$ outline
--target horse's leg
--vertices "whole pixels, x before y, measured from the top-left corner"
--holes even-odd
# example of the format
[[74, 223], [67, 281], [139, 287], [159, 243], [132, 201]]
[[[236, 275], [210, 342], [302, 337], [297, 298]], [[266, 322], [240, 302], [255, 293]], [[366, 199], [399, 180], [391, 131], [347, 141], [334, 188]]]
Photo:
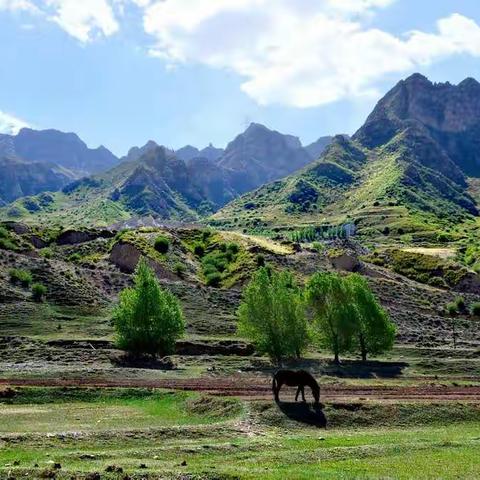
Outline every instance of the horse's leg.
[[306, 402], [304, 388], [303, 384], [301, 388], [302, 397], [302, 401], [305, 402]]
[[298, 397], [300, 393], [301, 388], [302, 387], [298, 386], [295, 398], [295, 402], [299, 401], [298, 400]]
[[280, 401], [279, 396], [280, 390], [283, 384], [283, 382], [277, 379], [275, 395], [275, 401], [278, 402]]

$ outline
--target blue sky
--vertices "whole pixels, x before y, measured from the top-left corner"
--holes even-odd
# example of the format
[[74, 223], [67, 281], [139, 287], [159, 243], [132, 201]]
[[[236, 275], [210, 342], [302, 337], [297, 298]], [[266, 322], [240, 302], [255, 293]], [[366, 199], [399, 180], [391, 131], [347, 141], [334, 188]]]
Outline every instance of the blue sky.
[[379, 98], [399, 80], [418, 70], [433, 80], [457, 83], [467, 76], [480, 77], [480, 1], [474, 0], [90, 0], [0, 0], [0, 130], [11, 131], [25, 124], [38, 128], [54, 128], [78, 133], [90, 146], [104, 145], [120, 156], [134, 145], [142, 145], [150, 138], [175, 149], [188, 143], [202, 148], [210, 142], [222, 147], [252, 121], [299, 136], [306, 144], [325, 134], [352, 133], [360, 126]]

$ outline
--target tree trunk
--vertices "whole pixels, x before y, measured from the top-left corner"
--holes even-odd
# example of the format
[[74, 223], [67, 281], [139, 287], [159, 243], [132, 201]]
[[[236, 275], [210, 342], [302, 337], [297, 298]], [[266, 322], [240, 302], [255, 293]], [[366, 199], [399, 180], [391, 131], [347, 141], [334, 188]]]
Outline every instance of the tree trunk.
[[365, 342], [365, 338], [364, 338], [363, 334], [360, 334], [359, 339], [361, 351], [362, 362], [364, 362], [364, 364], [367, 360], [367, 354], [368, 354]]

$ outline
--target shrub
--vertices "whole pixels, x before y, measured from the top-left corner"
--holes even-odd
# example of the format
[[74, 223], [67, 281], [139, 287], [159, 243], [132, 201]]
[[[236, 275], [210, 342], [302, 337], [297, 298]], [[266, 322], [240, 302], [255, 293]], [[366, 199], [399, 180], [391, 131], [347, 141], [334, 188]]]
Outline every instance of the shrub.
[[480, 317], [480, 302], [474, 302], [471, 307], [471, 311], [472, 315], [479, 317]]
[[42, 302], [47, 292], [47, 288], [42, 284], [38, 283], [36, 283], [32, 285], [32, 297], [34, 301], [38, 302]]
[[447, 304], [446, 307], [448, 314], [452, 316], [456, 315], [458, 313], [458, 309], [456, 303], [454, 302]]
[[163, 236], [160, 236], [156, 238], [154, 245], [155, 250], [160, 253], [165, 255], [168, 251], [170, 246], [170, 242], [169, 239]]
[[7, 229], [5, 227], [1, 226], [0, 227], [0, 239], [3, 238], [9, 238], [9, 233]]
[[459, 297], [456, 297], [454, 302], [456, 305], [457, 309], [459, 312], [463, 312], [466, 311], [466, 306], [464, 298], [461, 296], [457, 296]]
[[78, 262], [82, 259], [82, 257], [80, 253], [76, 252], [68, 256], [68, 260], [71, 262], [77, 263]]
[[233, 242], [227, 245], [227, 251], [232, 253], [234, 255], [238, 254], [240, 250], [240, 249], [239, 245]]
[[185, 327], [182, 311], [179, 303], [175, 296], [167, 290], [161, 288], [153, 270], [148, 265], [143, 257], [137, 267], [134, 278], [134, 287], [125, 289], [120, 293], [119, 302], [113, 313], [113, 320], [117, 337], [117, 345], [122, 349], [126, 350], [135, 355], [143, 354], [158, 355], [164, 356], [175, 352], [175, 341], [183, 334]]
[[184, 264], [180, 262], [176, 262], [174, 266], [174, 270], [176, 274], [180, 277], [184, 277], [183, 276], [186, 270], [186, 268]]
[[313, 242], [312, 246], [314, 250], [318, 252], [320, 254], [324, 253], [325, 249], [325, 247], [322, 243], [318, 242]]
[[265, 258], [263, 254], [257, 254], [256, 259], [256, 263], [258, 267], [264, 267], [265, 265]]
[[49, 259], [53, 257], [53, 251], [51, 250], [52, 249], [47, 247], [45, 248], [44, 248], [40, 251], [40, 255], [44, 258]]
[[22, 287], [26, 288], [29, 287], [32, 281], [32, 277], [31, 273], [25, 270], [19, 269], [12, 269], [9, 271], [10, 281], [15, 284], [19, 283]]
[[194, 254], [199, 257], [203, 257], [205, 254], [205, 247], [203, 244], [199, 243], [197, 243], [194, 247]]
[[217, 271], [210, 271], [212, 272], [208, 272], [205, 276], [206, 280], [206, 285], [213, 287], [218, 287], [220, 284], [222, 279], [222, 275]]
[[17, 247], [16, 246], [9, 238], [0, 238], [0, 249], [7, 250], [12, 250], [12, 251], [16, 250]]

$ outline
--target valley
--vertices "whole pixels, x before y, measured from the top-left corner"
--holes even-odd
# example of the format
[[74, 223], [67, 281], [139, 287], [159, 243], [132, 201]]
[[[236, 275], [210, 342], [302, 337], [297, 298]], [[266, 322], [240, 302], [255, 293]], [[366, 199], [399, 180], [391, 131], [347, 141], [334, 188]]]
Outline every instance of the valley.
[[[323, 137], [312, 145], [303, 147], [298, 139], [253, 123], [224, 149], [187, 147], [174, 152], [151, 141], [99, 171], [78, 176], [56, 186], [5, 198], [0, 214], [0, 478], [113, 479], [287, 479], [474, 478], [479, 468], [480, 382], [480, 269], [477, 123], [480, 111], [480, 84], [470, 78], [458, 85], [436, 84], [417, 74], [399, 82], [381, 101], [354, 136]], [[270, 379], [278, 367], [238, 330], [239, 308], [247, 285], [262, 267], [272, 272], [289, 271], [302, 289], [318, 271], [345, 277], [354, 272], [361, 275], [396, 328], [394, 347], [363, 360], [357, 351], [342, 352], [339, 364], [329, 350], [312, 341], [300, 358], [283, 359], [282, 367], [309, 370], [320, 383], [321, 407], [316, 410], [307, 387], [307, 403], [295, 403], [293, 387], [283, 388], [278, 404], [273, 401]], [[121, 291], [134, 285], [134, 272], [143, 258], [161, 286], [179, 300], [186, 328], [168, 356], [131, 358], [118, 348], [118, 336], [112, 318]]]

